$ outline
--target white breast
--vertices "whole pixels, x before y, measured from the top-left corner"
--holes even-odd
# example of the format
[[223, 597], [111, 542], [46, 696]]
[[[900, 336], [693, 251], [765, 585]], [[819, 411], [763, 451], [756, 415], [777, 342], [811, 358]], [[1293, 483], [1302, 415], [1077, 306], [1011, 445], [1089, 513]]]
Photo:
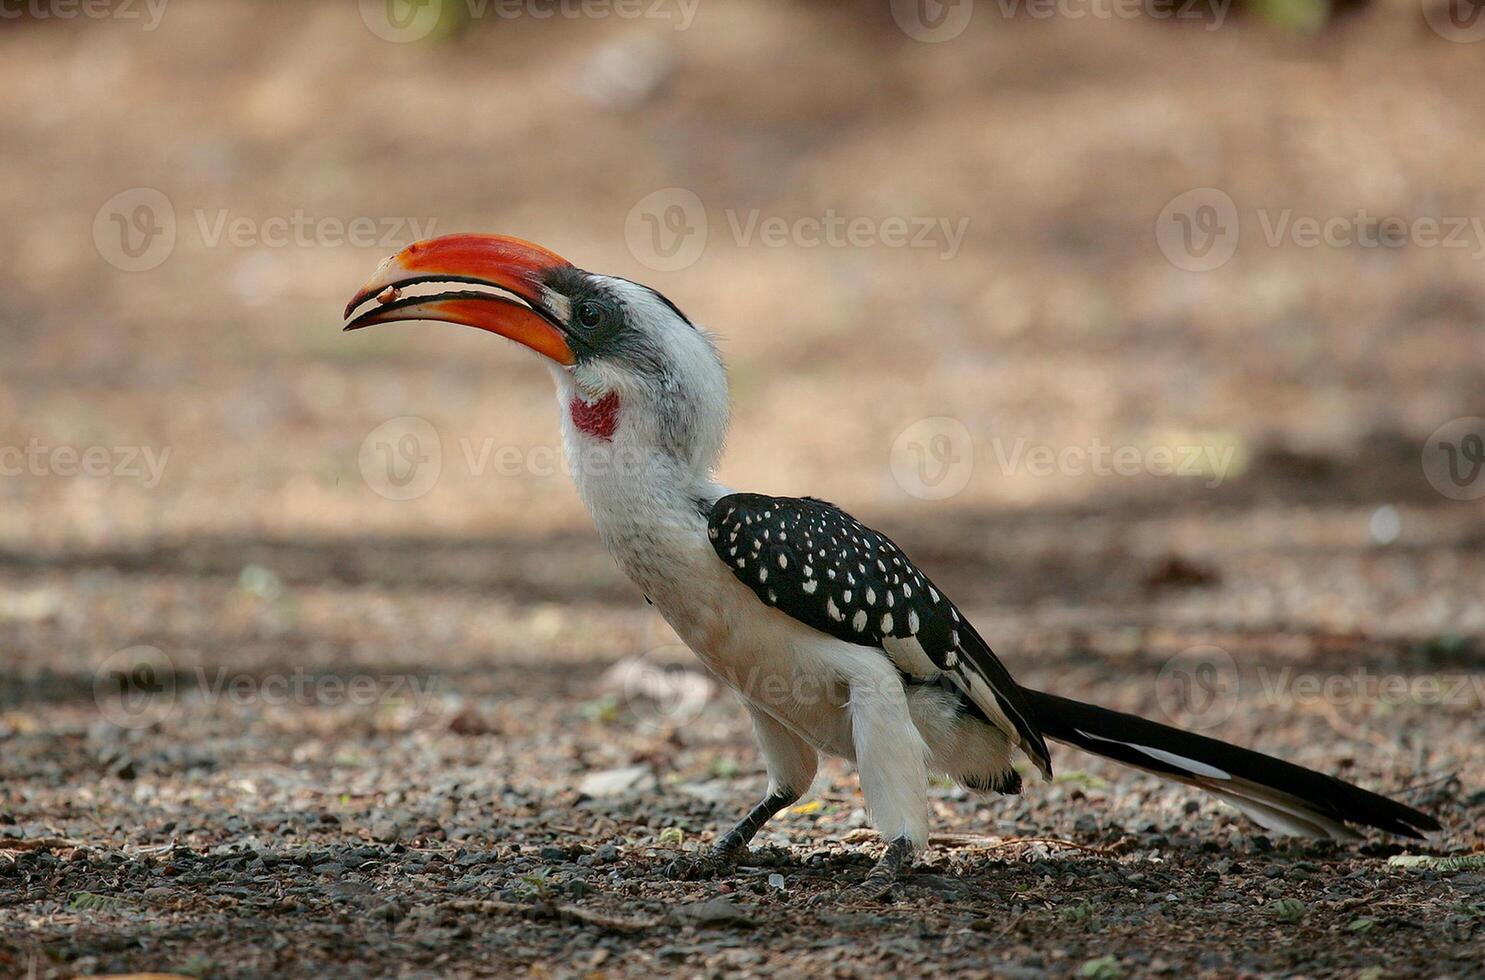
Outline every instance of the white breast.
[[707, 515], [713, 502], [732, 491], [662, 458], [650, 457], [623, 440], [623, 427], [613, 443], [596, 439], [576, 429], [564, 411], [564, 436], [573, 477], [600, 535], [614, 559], [713, 675], [819, 750], [853, 761], [855, 752], [848, 704], [851, 686], [900, 686], [895, 667], [880, 651], [837, 640], [763, 604], [718, 558], [707, 535]]

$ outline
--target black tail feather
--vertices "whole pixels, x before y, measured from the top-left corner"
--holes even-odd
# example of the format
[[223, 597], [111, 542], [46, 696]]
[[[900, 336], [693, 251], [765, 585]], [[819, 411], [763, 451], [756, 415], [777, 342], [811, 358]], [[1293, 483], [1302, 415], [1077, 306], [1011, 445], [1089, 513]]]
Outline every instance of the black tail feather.
[[1022, 688], [1044, 736], [1209, 791], [1238, 807], [1269, 829], [1305, 836], [1355, 837], [1346, 824], [1362, 824], [1416, 839], [1441, 827], [1436, 820], [1412, 808], [1333, 777], [1253, 751], [1124, 713], [1050, 694]]

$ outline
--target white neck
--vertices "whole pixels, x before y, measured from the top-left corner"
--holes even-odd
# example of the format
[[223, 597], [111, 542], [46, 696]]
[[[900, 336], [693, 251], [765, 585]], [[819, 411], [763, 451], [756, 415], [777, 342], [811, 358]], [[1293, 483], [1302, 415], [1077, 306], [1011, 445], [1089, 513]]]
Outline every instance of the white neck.
[[721, 452], [729, 415], [727, 376], [710, 336], [688, 322], [654, 291], [622, 279], [601, 279], [605, 289], [623, 305], [627, 327], [621, 346], [602, 356], [586, 358], [570, 368], [552, 365], [570, 471], [604, 541], [625, 572], [659, 605], [662, 593], [693, 572], [702, 558], [715, 565], [706, 534], [706, 511], [725, 492], [711, 477]]
[[715, 562], [706, 534], [706, 513], [714, 501], [730, 492], [711, 478], [711, 456], [695, 461], [677, 458], [672, 447], [661, 448], [646, 412], [648, 406], [627, 392], [619, 392], [614, 427], [608, 439], [583, 429], [574, 419], [574, 401], [591, 404], [599, 400], [585, 394], [570, 374], [557, 371], [558, 402], [565, 450], [573, 479], [605, 545], [629, 577], [659, 605], [672, 591], [683, 590], [686, 571], [700, 561]]

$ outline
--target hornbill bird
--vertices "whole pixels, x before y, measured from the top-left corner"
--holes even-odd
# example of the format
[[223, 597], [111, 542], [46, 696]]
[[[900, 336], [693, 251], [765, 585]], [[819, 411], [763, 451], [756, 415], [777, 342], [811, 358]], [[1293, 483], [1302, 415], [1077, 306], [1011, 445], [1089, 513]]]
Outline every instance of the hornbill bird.
[[[346, 307], [346, 331], [401, 320], [440, 320], [472, 326], [515, 340], [543, 356], [555, 379], [565, 447], [579, 491], [609, 552], [707, 668], [742, 697], [766, 761], [768, 794], [705, 854], [680, 858], [667, 870], [679, 878], [721, 874], [735, 866], [761, 825], [809, 789], [821, 751], [855, 762], [871, 820], [888, 845], [858, 891], [877, 898], [887, 893], [902, 866], [928, 842], [928, 774], [937, 772], [972, 790], [1018, 793], [1022, 783], [1011, 757], [1018, 750], [1049, 779], [1051, 764], [1046, 740], [1059, 741], [1210, 792], [1276, 833], [1355, 839], [1352, 823], [1416, 838], [1440, 825], [1419, 811], [1322, 773], [1138, 717], [1021, 687], [954, 603], [890, 540], [824, 500], [735, 492], [712, 480], [730, 414], [726, 372], [713, 341], [664, 296], [640, 283], [582, 270], [545, 248], [511, 237], [460, 233], [416, 243], [387, 259]], [[426, 283], [462, 284], [431, 295], [403, 295], [403, 290]]]

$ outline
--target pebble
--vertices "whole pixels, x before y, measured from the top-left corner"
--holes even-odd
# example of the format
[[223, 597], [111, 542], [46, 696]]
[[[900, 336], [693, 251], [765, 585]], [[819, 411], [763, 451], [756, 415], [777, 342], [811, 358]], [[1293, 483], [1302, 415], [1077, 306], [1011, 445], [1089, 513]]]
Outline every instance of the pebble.
[[717, 927], [726, 926], [741, 926], [750, 927], [756, 923], [750, 913], [727, 898], [717, 898], [709, 901], [680, 906], [672, 910], [671, 917], [679, 924]]

